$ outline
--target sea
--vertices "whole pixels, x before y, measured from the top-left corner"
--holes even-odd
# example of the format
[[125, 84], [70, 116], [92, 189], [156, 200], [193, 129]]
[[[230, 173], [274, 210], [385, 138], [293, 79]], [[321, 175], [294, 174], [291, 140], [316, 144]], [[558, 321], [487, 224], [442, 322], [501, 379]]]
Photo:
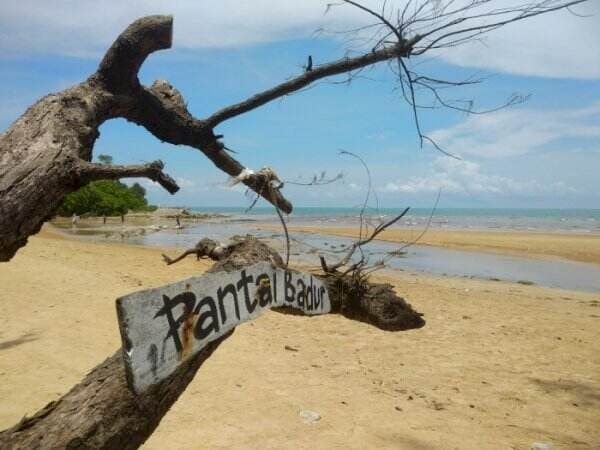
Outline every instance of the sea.
[[[531, 208], [526, 209], [508, 208], [439, 208], [435, 210], [422, 208], [414, 208], [395, 226], [421, 228], [428, 226], [433, 229], [460, 229], [483, 230], [548, 232], [600, 233], [600, 209], [553, 209]], [[299, 226], [310, 225], [327, 227], [356, 226], [360, 223], [361, 208], [335, 207], [296, 207], [290, 216], [286, 217], [288, 223]], [[267, 222], [278, 222], [279, 219], [273, 207], [256, 207], [249, 210], [242, 207], [190, 207], [189, 211], [197, 213], [212, 213], [226, 215], [230, 221]], [[368, 220], [377, 223], [381, 220], [389, 219], [401, 213], [404, 209], [386, 208], [373, 209], [369, 208], [364, 211], [364, 215]]]
[[[392, 242], [373, 241], [361, 248], [360, 256], [365, 257], [370, 264], [384, 263], [385, 270], [432, 274], [446, 276], [508, 281], [596, 293], [600, 293], [600, 263], [586, 263], [557, 258], [540, 258], [451, 249], [417, 244], [408, 246]], [[415, 230], [440, 229], [462, 229], [496, 231], [524, 231], [549, 233], [600, 234], [600, 209], [458, 209], [440, 208], [436, 210], [415, 208], [410, 210], [393, 228], [411, 228]], [[184, 227], [166, 226], [158, 232], [137, 234], [123, 239], [131, 244], [177, 248], [190, 248], [201, 239], [206, 237], [225, 243], [235, 236], [250, 234], [262, 239], [282, 254], [287, 253], [285, 236], [279, 223], [279, 218], [274, 208], [258, 207], [250, 210], [240, 207], [187, 207], [190, 212], [208, 214], [203, 220], [187, 223]], [[355, 239], [336, 236], [327, 233], [326, 227], [358, 226], [361, 219], [361, 208], [319, 208], [297, 207], [292, 214], [285, 216], [289, 226], [319, 226], [321, 233], [291, 232], [289, 252], [291, 263], [319, 265], [319, 254], [330, 261], [338, 261], [353, 243]], [[375, 225], [398, 215], [404, 210], [382, 208], [377, 210], [367, 209], [362, 216], [365, 221]], [[277, 224], [276, 231], [266, 231], [261, 225], [267, 223]]]

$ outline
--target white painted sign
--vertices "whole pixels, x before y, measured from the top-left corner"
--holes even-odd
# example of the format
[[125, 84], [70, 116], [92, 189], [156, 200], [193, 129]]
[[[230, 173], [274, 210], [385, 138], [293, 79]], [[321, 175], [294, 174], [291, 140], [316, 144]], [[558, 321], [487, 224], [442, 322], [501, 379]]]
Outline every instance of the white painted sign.
[[134, 392], [139, 393], [173, 373], [178, 366], [188, 358], [241, 323], [258, 317], [266, 310], [275, 306], [289, 306], [310, 315], [328, 313], [331, 309], [330, 299], [325, 285], [311, 274], [277, 268], [267, 262], [261, 262], [238, 271], [213, 273], [191, 278], [158, 288], [141, 291], [117, 299], [117, 313], [123, 344], [124, 359], [128, 381]]

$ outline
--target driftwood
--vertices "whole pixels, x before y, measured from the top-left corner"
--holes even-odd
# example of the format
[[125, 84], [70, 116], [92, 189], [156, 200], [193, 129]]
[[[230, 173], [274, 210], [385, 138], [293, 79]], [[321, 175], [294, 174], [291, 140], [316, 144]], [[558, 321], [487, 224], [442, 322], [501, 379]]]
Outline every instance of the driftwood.
[[207, 257], [216, 261], [225, 258], [229, 254], [226, 247], [221, 246], [216, 242], [210, 239], [205, 238], [200, 241], [192, 248], [186, 250], [180, 255], [173, 259], [164, 254], [162, 255], [163, 259], [167, 265], [171, 265], [180, 261], [186, 257], [193, 254], [196, 255], [197, 261], [203, 257]]
[[[391, 284], [372, 283], [358, 271], [343, 273], [332, 272], [324, 274], [315, 273], [314, 276], [326, 282], [329, 291], [332, 308], [332, 313], [339, 313], [351, 319], [364, 321], [384, 330], [396, 331], [422, 327], [425, 323], [421, 314], [413, 310], [410, 304], [396, 294]], [[226, 247], [218, 246], [216, 242], [206, 238], [201, 240], [194, 248], [187, 250], [174, 261], [163, 254], [166, 264], [172, 264], [190, 254], [196, 254], [196, 249], [219, 248], [220, 252], [209, 255], [203, 252], [203, 256], [207, 256], [217, 262], [208, 272], [221, 270], [232, 271], [265, 259], [280, 267], [285, 267], [283, 260], [277, 252], [262, 242], [249, 235], [244, 239], [240, 239]], [[285, 308], [273, 308], [274, 310], [296, 314], [298, 312]]]
[[[128, 388], [120, 350], [95, 368], [77, 385], [61, 398], [49, 404], [30, 418], [25, 418], [17, 425], [0, 433], [0, 449], [67, 448], [135, 449], [139, 447], [152, 433], [171, 406], [185, 389], [203, 363], [229, 335], [212, 343], [171, 376], [137, 397]], [[386, 330], [401, 330], [423, 326], [425, 320], [401, 298], [396, 295], [390, 285], [367, 284], [359, 289], [349, 280], [329, 276], [321, 278], [327, 282], [333, 311], [352, 319], [364, 321]], [[208, 272], [233, 271], [260, 261], [268, 261], [283, 268], [283, 260], [277, 252], [254, 238], [248, 236], [228, 246], [222, 254], [212, 256], [216, 261]], [[288, 308], [278, 308], [278, 312], [291, 313]], [[210, 240], [203, 240], [206, 246]]]

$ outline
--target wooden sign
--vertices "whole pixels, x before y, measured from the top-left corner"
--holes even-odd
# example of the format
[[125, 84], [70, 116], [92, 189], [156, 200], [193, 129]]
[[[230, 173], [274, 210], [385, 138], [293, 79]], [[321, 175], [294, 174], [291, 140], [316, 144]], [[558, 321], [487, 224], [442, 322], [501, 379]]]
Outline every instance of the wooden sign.
[[275, 306], [289, 306], [310, 315], [328, 313], [331, 309], [330, 299], [325, 285], [311, 274], [277, 268], [267, 262], [261, 262], [238, 271], [213, 273], [191, 278], [157, 288], [137, 292], [117, 299], [117, 313], [123, 344], [123, 351], [128, 383], [135, 393], [139, 393], [173, 373], [178, 366], [205, 347], [208, 343], [222, 336], [241, 323], [258, 317], [266, 310]]

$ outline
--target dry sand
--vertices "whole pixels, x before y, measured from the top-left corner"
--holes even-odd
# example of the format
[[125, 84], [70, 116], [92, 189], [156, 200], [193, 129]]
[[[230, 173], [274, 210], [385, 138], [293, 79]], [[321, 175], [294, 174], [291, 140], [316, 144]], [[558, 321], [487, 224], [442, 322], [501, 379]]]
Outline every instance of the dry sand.
[[[556, 449], [600, 449], [600, 299], [598, 295], [498, 282], [424, 276], [401, 273], [389, 280], [428, 320], [423, 329], [395, 333], [383, 331], [336, 315], [308, 318], [269, 312], [254, 322], [240, 326], [205, 365], [144, 447], [148, 449], [217, 449], [222, 448], [271, 449], [528, 449], [533, 442], [552, 442]], [[114, 306], [116, 297], [143, 288], [156, 286], [202, 272], [209, 264], [191, 259], [167, 268], [160, 259], [160, 250], [112, 244], [101, 244], [61, 239], [45, 231], [36, 237], [9, 263], [0, 264], [0, 428], [5, 428], [59, 397], [120, 345]], [[303, 409], [319, 412], [321, 420], [314, 424], [304, 423], [299, 414]], [[536, 249], [544, 254], [542, 241], [533, 237]]]
[[[556, 257], [585, 262], [600, 264], [600, 234], [548, 233], [477, 231], [447, 230], [431, 229], [417, 241], [419, 245], [429, 245], [464, 250], [470, 250], [537, 257]], [[297, 226], [292, 226], [288, 229], [292, 232], [322, 233], [354, 238], [358, 236], [358, 228]], [[422, 233], [422, 229], [389, 229], [378, 235], [377, 239], [391, 242], [406, 243], [413, 242]], [[274, 225], [260, 225], [262, 230], [280, 231], [282, 227]]]

